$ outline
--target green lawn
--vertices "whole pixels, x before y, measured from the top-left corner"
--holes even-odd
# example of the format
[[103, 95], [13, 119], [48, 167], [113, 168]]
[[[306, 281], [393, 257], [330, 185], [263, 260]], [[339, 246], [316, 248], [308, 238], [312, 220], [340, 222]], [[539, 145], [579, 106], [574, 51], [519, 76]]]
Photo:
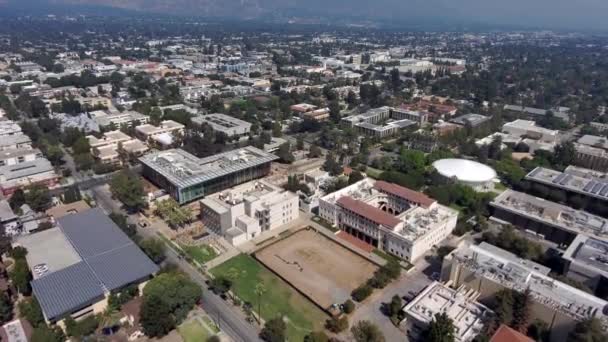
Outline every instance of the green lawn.
[[179, 334], [180, 334], [185, 342], [195, 342], [206, 341], [211, 335], [208, 330], [203, 327], [195, 318], [179, 326], [178, 329]]
[[268, 270], [249, 255], [241, 254], [210, 270], [214, 276], [225, 276], [233, 280], [233, 290], [240, 299], [253, 305], [254, 311], [258, 312], [258, 297], [254, 292], [257, 284], [263, 283], [267, 292], [261, 298], [261, 316], [266, 320], [285, 315], [288, 319], [288, 335], [290, 341], [303, 341], [305, 335], [314, 330], [320, 330], [328, 316], [287, 284]]
[[216, 325], [208, 316], [204, 316], [202, 319], [207, 327], [216, 334], [220, 332]]
[[194, 246], [190, 246], [182, 244], [179, 245], [184, 251], [187, 254], [194, 260], [195, 260], [201, 264], [203, 264], [213, 259], [218, 255], [215, 250], [211, 247], [207, 245]]
[[372, 178], [377, 179], [379, 178], [383, 171], [379, 169], [376, 169], [371, 167], [367, 167], [365, 171], [368, 177]]

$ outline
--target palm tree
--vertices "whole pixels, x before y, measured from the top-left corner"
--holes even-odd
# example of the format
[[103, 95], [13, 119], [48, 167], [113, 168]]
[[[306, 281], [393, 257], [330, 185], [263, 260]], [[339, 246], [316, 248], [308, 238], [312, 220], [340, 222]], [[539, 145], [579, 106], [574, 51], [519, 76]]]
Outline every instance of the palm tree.
[[261, 282], [256, 285], [254, 292], [258, 297], [258, 314], [260, 321], [261, 319], [261, 297], [267, 290], [263, 282]]

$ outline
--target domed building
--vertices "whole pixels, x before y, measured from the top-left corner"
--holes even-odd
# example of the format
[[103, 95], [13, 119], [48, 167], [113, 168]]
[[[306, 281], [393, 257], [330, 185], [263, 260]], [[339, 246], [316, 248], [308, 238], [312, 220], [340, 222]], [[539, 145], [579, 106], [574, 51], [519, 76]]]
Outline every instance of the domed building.
[[438, 160], [432, 164], [439, 174], [449, 179], [455, 180], [459, 183], [470, 186], [477, 191], [492, 191], [494, 188], [494, 183], [497, 176], [495, 170], [488, 166], [472, 160], [451, 158]]

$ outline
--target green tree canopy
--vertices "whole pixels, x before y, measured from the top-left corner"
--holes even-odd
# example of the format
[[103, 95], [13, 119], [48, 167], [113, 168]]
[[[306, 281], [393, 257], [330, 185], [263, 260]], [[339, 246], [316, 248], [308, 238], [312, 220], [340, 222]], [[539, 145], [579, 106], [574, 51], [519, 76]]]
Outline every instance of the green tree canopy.
[[440, 314], [436, 314], [433, 320], [429, 325], [427, 332], [427, 337], [426, 341], [433, 342], [455, 342], [455, 330], [454, 325], [452, 319], [449, 318], [445, 312]]
[[128, 170], [123, 170], [115, 175], [110, 182], [110, 188], [113, 196], [123, 203], [128, 210], [137, 211], [145, 207], [146, 203], [144, 197], [145, 195], [142, 181], [139, 176]]

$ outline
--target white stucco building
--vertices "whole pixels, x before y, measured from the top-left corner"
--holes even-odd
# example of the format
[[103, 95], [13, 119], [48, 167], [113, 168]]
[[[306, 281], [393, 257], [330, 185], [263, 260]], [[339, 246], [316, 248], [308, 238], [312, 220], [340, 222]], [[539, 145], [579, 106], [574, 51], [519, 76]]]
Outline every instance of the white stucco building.
[[319, 200], [319, 216], [341, 229], [375, 247], [411, 262], [416, 260], [433, 247], [450, 235], [456, 225], [458, 215], [457, 211], [442, 205], [424, 194], [394, 184], [381, 181], [376, 181], [366, 178], [350, 186], [325, 196]]
[[224, 237], [234, 245], [239, 245], [257, 236], [261, 233], [288, 224], [299, 217], [299, 199], [297, 195], [263, 181], [252, 181], [206, 197], [200, 201], [201, 211], [201, 218], [205, 227]]

